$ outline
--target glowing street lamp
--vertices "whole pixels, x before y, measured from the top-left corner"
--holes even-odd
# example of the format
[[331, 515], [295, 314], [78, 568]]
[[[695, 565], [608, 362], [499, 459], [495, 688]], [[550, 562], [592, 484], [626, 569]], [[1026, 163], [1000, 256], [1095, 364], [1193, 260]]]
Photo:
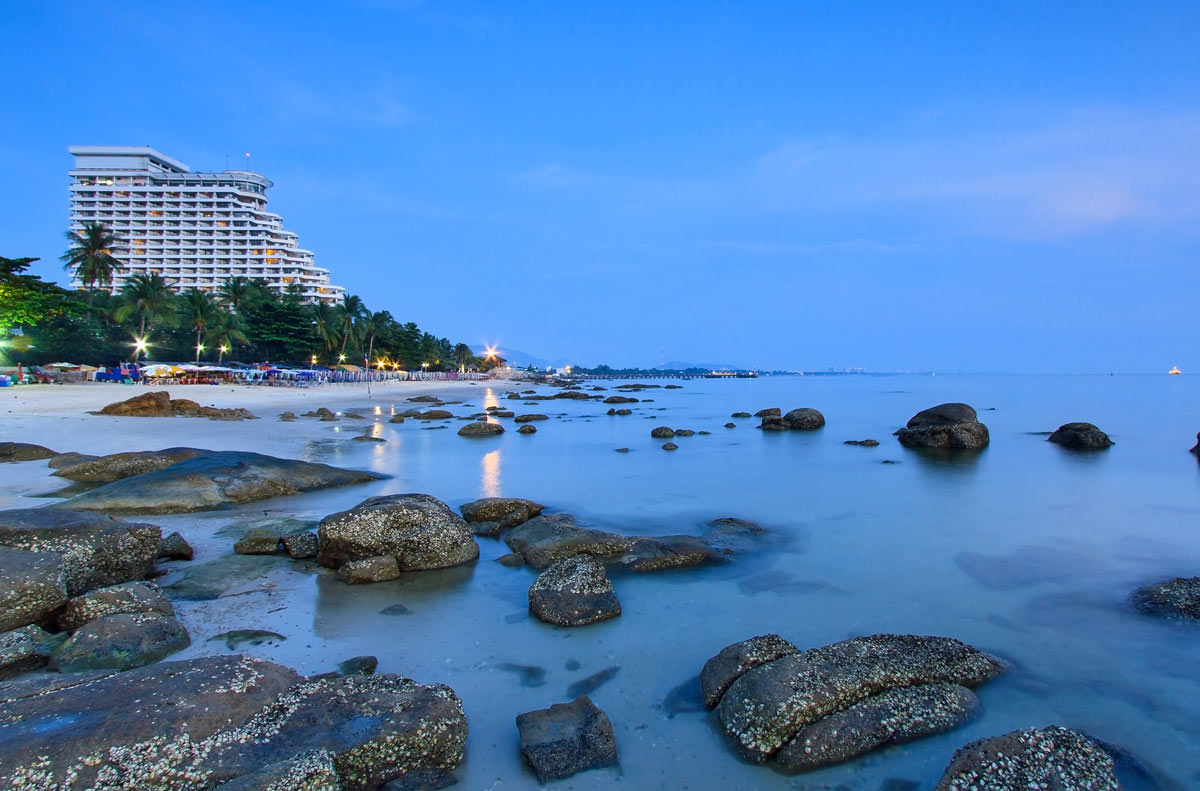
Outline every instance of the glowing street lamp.
[[135, 352], [135, 362], [138, 357], [145, 355], [148, 349], [148, 343], [146, 338], [135, 338], [134, 342]]
[[228, 352], [230, 347], [226, 344], [222, 344], [219, 348], [219, 352], [218, 365], [222, 362], [224, 354]]
[[194, 362], [197, 366], [199, 361], [199, 357], [205, 348], [204, 344], [197, 344], [196, 349], [195, 361]]
[[311, 364], [312, 366], [316, 366], [318, 362], [318, 357], [315, 353], [311, 358]]

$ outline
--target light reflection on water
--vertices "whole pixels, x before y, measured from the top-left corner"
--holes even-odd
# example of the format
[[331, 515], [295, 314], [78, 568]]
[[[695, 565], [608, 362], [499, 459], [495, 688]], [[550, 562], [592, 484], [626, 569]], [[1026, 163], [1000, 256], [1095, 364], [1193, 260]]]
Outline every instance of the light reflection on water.
[[501, 480], [500, 476], [501, 464], [501, 451], [497, 449], [485, 454], [481, 460], [482, 474], [480, 492], [483, 497], [499, 497], [501, 490]]

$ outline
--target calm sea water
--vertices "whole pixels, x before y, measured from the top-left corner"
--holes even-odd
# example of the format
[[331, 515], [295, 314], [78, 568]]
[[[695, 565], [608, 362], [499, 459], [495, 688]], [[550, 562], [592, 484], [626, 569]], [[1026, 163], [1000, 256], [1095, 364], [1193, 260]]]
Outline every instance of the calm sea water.
[[[555, 784], [556, 788], [841, 789], [876, 791], [896, 779], [932, 788], [957, 746], [1020, 727], [1065, 724], [1127, 749], [1169, 788], [1200, 784], [1200, 625], [1145, 617], [1126, 604], [1134, 587], [1168, 577], [1200, 575], [1200, 467], [1188, 451], [1200, 426], [1200, 379], [1161, 375], [1100, 377], [818, 376], [682, 382], [683, 390], [647, 390], [631, 416], [607, 417], [607, 405], [559, 400], [531, 406], [500, 399], [503, 407], [551, 414], [535, 435], [472, 441], [410, 422], [376, 427], [385, 444], [347, 442], [345, 424], [281, 424], [266, 451], [384, 472], [394, 477], [370, 486], [292, 498], [230, 512], [158, 519], [165, 530], [179, 529], [201, 549], [198, 562], [225, 554], [249, 518], [286, 516], [313, 520], [375, 494], [427, 491], [455, 507], [483, 495], [526, 496], [603, 529], [642, 534], [696, 532], [713, 517], [732, 516], [758, 521], [781, 537], [778, 547], [721, 567], [613, 579], [624, 613], [613, 621], [578, 629], [558, 629], [528, 618], [526, 593], [534, 573], [492, 562], [507, 550], [502, 542], [481, 538], [482, 558], [473, 567], [408, 575], [392, 583], [353, 587], [280, 559], [266, 576], [245, 583], [269, 593], [180, 605], [195, 642], [184, 656], [224, 650], [204, 637], [232, 628], [271, 629], [289, 639], [245, 650], [314, 673], [356, 654], [378, 655], [381, 670], [452, 686], [464, 700], [471, 728], [467, 759], [457, 773], [463, 789], [518, 789], [535, 785], [517, 752], [516, 714], [568, 700], [568, 686], [608, 667], [619, 670], [590, 695], [613, 719], [622, 767], [588, 772]], [[729, 643], [773, 631], [806, 648], [876, 631], [956, 636], [1013, 663], [1012, 672], [980, 689], [983, 715], [965, 728], [814, 773], [788, 777], [734, 758], [708, 716], [664, 704], [673, 689], [696, 675], [707, 659]], [[970, 402], [990, 429], [992, 444], [982, 453], [939, 460], [900, 448], [891, 433], [917, 411], [948, 400]], [[818, 407], [828, 426], [813, 433], [763, 433], [748, 419], [723, 429], [733, 411]], [[1106, 453], [1080, 455], [1047, 443], [1042, 433], [1075, 419], [1096, 423], [1118, 443]], [[667, 454], [648, 434], [658, 424], [712, 433], [675, 440], [680, 450]], [[481, 385], [465, 414], [495, 402], [501, 391]], [[843, 440], [878, 438], [877, 448], [845, 446]], [[393, 404], [376, 400], [384, 416]]]

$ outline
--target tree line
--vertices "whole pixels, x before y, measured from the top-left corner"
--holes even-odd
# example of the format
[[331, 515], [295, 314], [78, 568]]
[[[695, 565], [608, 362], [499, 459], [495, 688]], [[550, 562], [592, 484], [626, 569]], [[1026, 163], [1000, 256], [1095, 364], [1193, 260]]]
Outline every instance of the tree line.
[[358, 295], [345, 294], [340, 304], [304, 304], [298, 284], [279, 290], [264, 280], [233, 275], [214, 293], [193, 287], [178, 293], [167, 279], [152, 271], [130, 275], [119, 289], [113, 290], [114, 278], [126, 268], [119, 260], [121, 241], [101, 223], [90, 223], [79, 232], [66, 232], [70, 247], [62, 257], [65, 267], [81, 285], [80, 289], [66, 289], [26, 273], [34, 258], [0, 259], [0, 357], [10, 364], [60, 361], [107, 363], [138, 359], [213, 362], [229, 360], [332, 366], [343, 363], [412, 370], [451, 370], [490, 367], [493, 361], [476, 357], [469, 346], [423, 331], [413, 322], [400, 322], [388, 310], [371, 311]]

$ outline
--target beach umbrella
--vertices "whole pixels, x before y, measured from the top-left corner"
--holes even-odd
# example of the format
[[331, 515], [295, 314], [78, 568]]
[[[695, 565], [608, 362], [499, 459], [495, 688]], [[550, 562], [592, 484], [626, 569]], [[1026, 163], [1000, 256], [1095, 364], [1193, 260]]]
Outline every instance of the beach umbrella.
[[59, 362], [55, 363], [52, 363], [44, 367], [55, 368], [75, 368], [79, 367], [75, 364], [67, 362]]

